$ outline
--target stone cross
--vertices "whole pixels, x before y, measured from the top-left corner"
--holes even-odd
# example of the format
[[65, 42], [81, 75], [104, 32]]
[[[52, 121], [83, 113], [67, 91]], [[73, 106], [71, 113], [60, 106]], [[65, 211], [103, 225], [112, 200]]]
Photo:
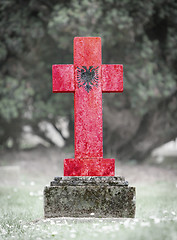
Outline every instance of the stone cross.
[[123, 92], [123, 65], [108, 65], [102, 64], [101, 47], [101, 38], [97, 37], [76, 37], [74, 40], [74, 64], [60, 65], [52, 65], [53, 88], [53, 92], [69, 92], [74, 93], [74, 110], [75, 142], [75, 159], [64, 159], [64, 176], [115, 176], [115, 159], [103, 159], [103, 141], [102, 106], [102, 93], [107, 92]]

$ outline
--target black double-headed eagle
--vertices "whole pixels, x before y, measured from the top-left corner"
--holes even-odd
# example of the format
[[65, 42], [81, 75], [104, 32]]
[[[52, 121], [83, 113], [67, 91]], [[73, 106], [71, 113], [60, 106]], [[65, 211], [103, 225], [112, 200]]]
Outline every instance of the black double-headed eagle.
[[96, 67], [90, 66], [87, 68], [86, 66], [82, 66], [82, 68], [77, 67], [77, 77], [78, 87], [84, 87], [87, 92], [89, 93], [92, 89], [93, 85], [94, 86], [98, 87], [98, 79], [99, 81], [98, 72], [98, 68], [100, 67]]

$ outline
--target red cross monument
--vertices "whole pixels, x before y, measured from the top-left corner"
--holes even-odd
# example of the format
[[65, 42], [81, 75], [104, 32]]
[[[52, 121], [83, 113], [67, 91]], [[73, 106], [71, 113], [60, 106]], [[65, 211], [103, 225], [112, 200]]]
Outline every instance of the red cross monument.
[[115, 176], [115, 159], [103, 159], [103, 131], [102, 108], [102, 93], [107, 92], [123, 92], [123, 65], [114, 65], [102, 64], [101, 43], [101, 38], [97, 37], [76, 37], [74, 40], [74, 64], [60, 65], [53, 65], [52, 68], [53, 88], [53, 92], [57, 93], [58, 92], [64, 93], [69, 92], [74, 93], [74, 117], [75, 139], [75, 159], [64, 159], [64, 176]]

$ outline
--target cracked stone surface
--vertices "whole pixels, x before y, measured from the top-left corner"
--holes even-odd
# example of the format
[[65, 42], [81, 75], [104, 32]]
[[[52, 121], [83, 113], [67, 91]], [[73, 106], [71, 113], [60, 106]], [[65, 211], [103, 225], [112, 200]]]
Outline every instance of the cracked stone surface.
[[108, 177], [104, 177], [100, 176], [94, 177], [85, 176], [81, 177], [71, 177], [65, 176], [63, 177], [55, 177], [53, 182], [52, 180], [51, 184], [50, 182], [50, 186], [80, 186], [97, 185], [112, 186], [128, 186], [128, 182], [127, 181], [126, 182], [124, 177], [118, 177], [114, 176]]
[[51, 182], [51, 186], [46, 186], [44, 190], [44, 211], [45, 217], [49, 218], [56, 217], [103, 217], [107, 218], [111, 217], [120, 218], [120, 217], [127, 218], [133, 218], [135, 215], [135, 187], [129, 187], [127, 181], [125, 181], [124, 177], [57, 177]]

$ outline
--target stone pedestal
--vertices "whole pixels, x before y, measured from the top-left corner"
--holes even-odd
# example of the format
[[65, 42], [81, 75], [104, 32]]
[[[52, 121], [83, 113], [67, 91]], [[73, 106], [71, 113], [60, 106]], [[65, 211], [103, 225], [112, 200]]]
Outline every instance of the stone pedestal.
[[87, 217], [118, 218], [133, 218], [135, 215], [135, 187], [129, 187], [127, 181], [125, 181], [124, 177], [55, 177], [50, 186], [46, 186], [44, 190], [44, 213], [45, 217], [49, 218], [58, 217]]

